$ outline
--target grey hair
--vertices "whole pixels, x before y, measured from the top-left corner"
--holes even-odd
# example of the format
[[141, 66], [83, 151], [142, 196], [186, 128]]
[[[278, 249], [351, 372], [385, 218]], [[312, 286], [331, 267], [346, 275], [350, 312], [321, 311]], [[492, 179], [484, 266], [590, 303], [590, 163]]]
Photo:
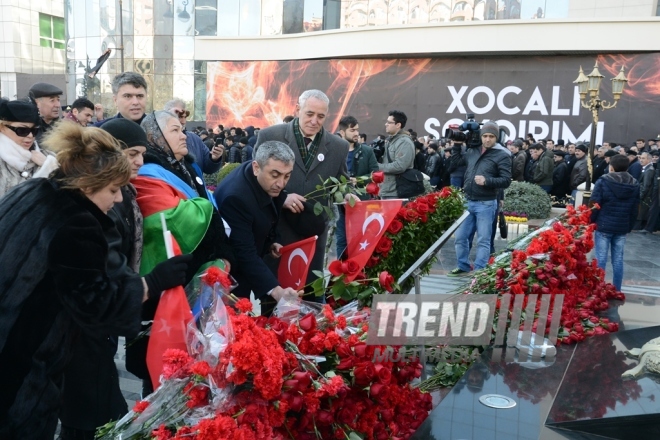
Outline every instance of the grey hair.
[[144, 88], [146, 93], [148, 90], [147, 83], [143, 76], [137, 73], [133, 72], [124, 72], [115, 76], [112, 82], [112, 91], [113, 95], [117, 95], [119, 89], [124, 85], [129, 84], [136, 88]]
[[650, 158], [653, 156], [648, 152], [645, 151], [645, 152], [640, 153], [640, 156], [644, 156], [645, 155], [649, 157]]
[[310, 98], [314, 98], [322, 101], [329, 106], [329, 99], [326, 94], [319, 90], [311, 89], [312, 90], [307, 90], [302, 93], [299, 98], [298, 102], [299, 108], [303, 108], [306, 102]]
[[266, 141], [258, 146], [254, 154], [254, 159], [261, 168], [265, 167], [269, 159], [272, 159], [283, 162], [287, 164], [291, 164], [296, 160], [293, 152], [289, 146], [279, 141]]
[[169, 112], [165, 111], [155, 111], [154, 113], [156, 121], [159, 127], [164, 134], [165, 130], [165, 129], [169, 120], [172, 119], [176, 119], [178, 123], [179, 122], [178, 118], [176, 116]]
[[178, 98], [175, 98], [165, 103], [163, 110], [169, 112], [175, 107], [181, 107], [182, 109], [186, 109], [186, 105], [184, 101]]

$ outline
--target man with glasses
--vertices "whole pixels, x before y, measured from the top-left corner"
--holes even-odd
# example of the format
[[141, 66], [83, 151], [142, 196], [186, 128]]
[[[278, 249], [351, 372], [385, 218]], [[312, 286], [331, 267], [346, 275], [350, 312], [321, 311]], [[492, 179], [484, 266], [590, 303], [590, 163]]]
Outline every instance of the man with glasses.
[[415, 146], [408, 132], [403, 131], [407, 121], [407, 116], [403, 112], [396, 110], [389, 111], [388, 117], [385, 123], [385, 130], [389, 137], [386, 143], [385, 148], [386, 152], [383, 157], [383, 163], [379, 165], [379, 170], [383, 171], [385, 175], [385, 179], [381, 186], [380, 193], [382, 198], [397, 198], [396, 176], [404, 172], [408, 169], [413, 168], [415, 156]]
[[210, 152], [200, 137], [196, 134], [185, 129], [187, 119], [191, 114], [186, 108], [186, 104], [180, 99], [176, 98], [167, 102], [164, 107], [164, 111], [170, 112], [178, 117], [179, 121], [184, 128], [183, 131], [186, 135], [186, 144], [189, 152], [194, 156], [196, 164], [200, 167], [204, 174], [212, 174], [218, 171], [222, 164], [222, 159], [224, 152], [222, 145], [215, 145]]

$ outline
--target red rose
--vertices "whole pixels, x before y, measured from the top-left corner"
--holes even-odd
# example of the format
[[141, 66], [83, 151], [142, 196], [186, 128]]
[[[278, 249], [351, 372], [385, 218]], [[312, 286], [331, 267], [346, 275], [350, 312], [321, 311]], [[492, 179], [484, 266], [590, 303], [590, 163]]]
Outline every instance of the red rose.
[[376, 251], [380, 253], [388, 253], [392, 246], [392, 240], [385, 236], [382, 236], [376, 247]]
[[279, 319], [275, 317], [271, 317], [267, 320], [271, 331], [275, 333], [280, 344], [284, 344], [286, 340], [286, 332], [288, 327], [286, 323]]
[[315, 416], [315, 420], [321, 425], [330, 425], [334, 422], [334, 418], [332, 413], [328, 411], [324, 410], [320, 410]]
[[383, 365], [382, 364], [379, 364], [375, 365], [375, 371], [377, 378], [380, 383], [387, 384], [391, 381], [391, 370]]
[[412, 210], [406, 210], [405, 214], [404, 215], [404, 219], [409, 222], [413, 222], [414, 221], [418, 218], [418, 214], [416, 211]]
[[353, 348], [354, 351], [356, 356], [362, 358], [366, 356], [367, 351], [367, 345], [364, 343], [357, 343]]
[[354, 367], [355, 361], [353, 357], [348, 357], [340, 360], [340, 361], [335, 368], [338, 370], [348, 370]]
[[374, 378], [375, 372], [374, 363], [367, 361], [356, 364], [353, 372], [356, 384], [363, 386], [370, 384]]
[[372, 182], [378, 184], [378, 183], [382, 183], [384, 180], [384, 172], [382, 171], [375, 171], [377, 172], [373, 172], [371, 176]]
[[374, 196], [378, 196], [379, 192], [380, 189], [378, 184], [372, 182], [366, 185], [366, 193]]
[[311, 383], [311, 376], [309, 372], [300, 371], [297, 371], [293, 372], [293, 379], [298, 381], [298, 389], [302, 391], [304, 389], [308, 387]]
[[379, 383], [375, 383], [371, 385], [370, 390], [370, 396], [373, 397], [378, 397], [384, 390], [385, 386]]
[[394, 235], [401, 231], [403, 227], [403, 223], [398, 220], [394, 219], [390, 224], [388, 227], [387, 232], [388, 232]]
[[377, 257], [371, 256], [367, 262], [366, 265], [367, 268], [373, 267], [379, 263], [379, 258]]
[[388, 292], [392, 292], [394, 289], [393, 285], [394, 281], [394, 277], [386, 271], [382, 271], [379, 276], [379, 280], [380, 286]]
[[328, 269], [332, 275], [336, 277], [337, 276], [343, 275], [344, 273], [342, 270], [342, 262], [339, 260], [334, 260], [329, 264]]
[[316, 319], [314, 315], [315, 314], [309, 313], [302, 318], [301, 318], [298, 324], [303, 331], [308, 332], [316, 328]]
[[360, 271], [360, 265], [352, 259], [349, 259], [341, 263], [342, 272], [350, 276], [355, 275]]
[[335, 347], [335, 351], [340, 358], [345, 358], [350, 357], [354, 354], [353, 353], [351, 349], [347, 343], [343, 342], [342, 342]]
[[452, 192], [451, 188], [449, 187], [445, 187], [440, 191], [440, 195], [439, 193], [440, 198], [447, 198], [451, 196]]
[[427, 204], [423, 203], [419, 203], [417, 207], [417, 211], [418, 211], [421, 213], [427, 213], [429, 212], [429, 208]]

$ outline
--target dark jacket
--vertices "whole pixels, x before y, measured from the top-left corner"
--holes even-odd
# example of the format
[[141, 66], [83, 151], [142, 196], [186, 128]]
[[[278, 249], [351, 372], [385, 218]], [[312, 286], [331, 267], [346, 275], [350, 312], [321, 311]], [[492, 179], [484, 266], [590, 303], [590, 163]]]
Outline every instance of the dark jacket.
[[214, 194], [219, 209], [232, 230], [230, 240], [236, 256], [237, 264], [231, 270], [239, 286], [232, 291], [238, 296], [248, 298], [253, 290], [256, 298], [260, 298], [279, 285], [277, 278], [266, 265], [262, 258], [269, 253], [271, 245], [277, 241], [276, 230], [282, 208], [287, 195], [284, 190], [274, 198], [264, 191], [254, 175], [251, 162], [246, 162], [230, 173], [220, 184]]
[[651, 205], [653, 190], [654, 180], [656, 172], [654, 167], [650, 164], [643, 168], [641, 176], [639, 181], [640, 185], [640, 201], [647, 206]]
[[464, 178], [466, 169], [466, 165], [462, 155], [463, 155], [462, 148], [461, 146], [456, 145], [451, 148], [451, 155], [449, 159], [448, 171], [451, 179], [452, 177], [456, 178], [457, 177]]
[[350, 173], [351, 177], [367, 176], [379, 169], [377, 160], [373, 151], [369, 146], [363, 145], [357, 145], [354, 150], [352, 169]]
[[551, 186], [553, 183], [554, 157], [554, 153], [550, 150], [546, 149], [540, 156], [534, 169], [533, 178], [533, 183], [543, 186]]
[[439, 157], [437, 153], [433, 153], [428, 155], [426, 161], [425, 167], [423, 172], [430, 177], [435, 177], [437, 169], [441, 165], [440, 162]]
[[15, 188], [0, 201], [0, 281], [3, 287], [0, 291], [0, 375], [2, 382], [0, 397], [0, 439], [53, 439], [57, 424], [58, 412], [61, 401], [62, 375], [80, 330], [118, 335], [131, 335], [139, 330], [143, 286], [140, 277], [126, 267], [125, 260], [118, 249], [120, 238], [112, 220], [87, 198], [75, 192], [60, 189], [50, 179], [32, 179]]
[[607, 169], [609, 165], [606, 161], [605, 158], [595, 157], [592, 163], [593, 168], [593, 172], [592, 183], [595, 183], [598, 179], [600, 177], [605, 174]]
[[642, 171], [642, 166], [638, 159], [636, 157], [630, 164], [627, 172], [634, 178], [639, 181]]
[[570, 189], [575, 190], [581, 184], [587, 181], [589, 175], [587, 166], [587, 156], [585, 155], [580, 159], [575, 162], [570, 175]]
[[525, 181], [525, 169], [527, 160], [527, 156], [525, 151], [521, 150], [513, 156], [512, 173], [512, 180], [521, 182]]
[[603, 233], [620, 235], [629, 233], [633, 228], [637, 215], [637, 206], [639, 202], [639, 183], [626, 171], [609, 173], [601, 177], [594, 186], [591, 197], [591, 202], [600, 204], [600, 209], [592, 210], [591, 221], [597, 225], [597, 230]]
[[185, 130], [186, 138], [186, 143], [188, 151], [195, 159], [195, 161], [202, 171], [203, 173], [212, 174], [218, 171], [222, 164], [222, 160], [220, 158], [217, 162], [213, 161], [209, 149], [198, 135], [192, 132]]
[[570, 186], [567, 164], [563, 161], [556, 163], [553, 172], [553, 185], [550, 194], [559, 200], [564, 198], [571, 193]]
[[[95, 122], [93, 125], [95, 127], [100, 127], [105, 123], [111, 120], [124, 117], [120, 114], [122, 113], [117, 113], [115, 116], [107, 118], [103, 120]], [[141, 118], [139, 120], [135, 121], [138, 125], [141, 124], [141, 123], [146, 116], [146, 114], [143, 114]]]
[[[511, 157], [510, 153], [501, 147], [498, 149], [497, 145], [481, 153], [481, 148], [468, 148], [463, 155], [463, 159], [466, 165], [465, 179], [463, 189], [468, 200], [494, 200], [497, 198], [498, 190], [508, 188], [511, 182]], [[485, 185], [477, 185], [474, 180], [476, 175], [483, 175], [486, 180]]]

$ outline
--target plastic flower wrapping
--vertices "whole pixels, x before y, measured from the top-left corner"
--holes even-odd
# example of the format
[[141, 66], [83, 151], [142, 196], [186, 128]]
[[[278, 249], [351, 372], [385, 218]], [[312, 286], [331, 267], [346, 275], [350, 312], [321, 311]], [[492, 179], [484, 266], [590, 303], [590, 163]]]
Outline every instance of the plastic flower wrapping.
[[97, 439], [192, 439], [196, 440], [245, 439], [311, 439], [324, 438], [358, 439], [409, 438], [431, 411], [431, 396], [412, 386], [411, 382], [420, 377], [422, 365], [415, 361], [374, 361], [375, 346], [366, 346], [369, 309], [359, 309], [356, 300], [334, 311], [327, 305], [302, 301], [280, 301], [270, 317], [254, 316], [250, 300], [237, 298], [230, 293], [231, 285], [223, 284], [207, 272], [202, 284], [193, 322], [188, 326], [187, 339], [188, 352], [172, 349], [164, 352], [161, 385], [120, 420], [101, 427], [97, 432]]

